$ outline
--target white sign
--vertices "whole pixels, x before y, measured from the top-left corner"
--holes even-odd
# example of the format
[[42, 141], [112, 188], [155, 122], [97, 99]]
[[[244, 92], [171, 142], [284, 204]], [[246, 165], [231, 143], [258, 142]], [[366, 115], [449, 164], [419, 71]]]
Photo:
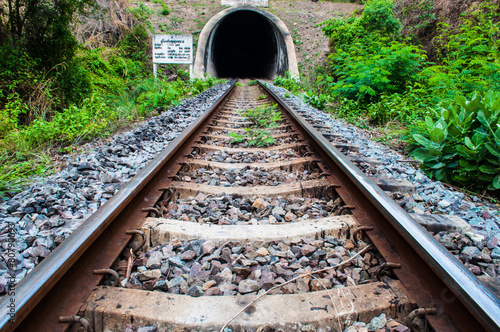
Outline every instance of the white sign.
[[192, 35], [153, 35], [153, 63], [160, 64], [174, 63], [179, 64], [193, 64], [193, 59], [192, 53], [193, 47], [193, 39]]
[[268, 7], [268, 0], [221, 0], [221, 5], [224, 6], [230, 6], [247, 5], [251, 5], [259, 7]]

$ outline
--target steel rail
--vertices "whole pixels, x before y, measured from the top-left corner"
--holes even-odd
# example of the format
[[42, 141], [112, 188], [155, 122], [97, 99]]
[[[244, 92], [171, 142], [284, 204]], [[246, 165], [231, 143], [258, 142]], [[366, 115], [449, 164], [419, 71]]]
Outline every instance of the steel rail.
[[[476, 319], [479, 329], [479, 324], [491, 331], [500, 331], [500, 300], [467, 269], [423, 228], [384, 192], [365, 175], [329, 142], [322, 134], [317, 131], [299, 114], [294, 110], [280, 97], [263, 84], [259, 82], [270, 95], [282, 104], [292, 116], [314, 140], [335, 162], [354, 184], [369, 200], [428, 265], [439, 279], [445, 284]], [[445, 311], [447, 315], [453, 317], [454, 313]], [[440, 297], [444, 297], [443, 292]], [[447, 299], [442, 299], [446, 303]], [[449, 298], [448, 302], [453, 300]]]
[[[235, 85], [234, 80], [230, 87], [214, 104], [189, 126], [133, 178], [110, 199], [77, 228], [72, 234], [26, 276], [20, 283], [15, 286], [15, 295], [11, 296], [7, 295], [0, 300], [0, 331], [14, 331], [25, 319], [37, 305], [42, 304], [47, 295], [57, 284], [69, 269], [73, 267], [89, 247], [93, 245], [96, 241], [109, 227], [114, 220], [165, 165], [170, 158], [177, 152], [182, 144], [196, 131], [233, 89]], [[13, 323], [9, 314], [11, 302], [15, 304], [15, 322]], [[124, 248], [128, 241], [122, 243]], [[130, 239], [131, 235], [126, 236]]]

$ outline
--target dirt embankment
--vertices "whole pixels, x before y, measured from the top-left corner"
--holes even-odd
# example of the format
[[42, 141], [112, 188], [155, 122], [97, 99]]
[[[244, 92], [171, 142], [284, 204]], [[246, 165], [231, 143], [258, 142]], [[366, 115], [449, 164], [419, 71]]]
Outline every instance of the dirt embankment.
[[[459, 28], [463, 17], [462, 15], [472, 11], [477, 8], [482, 3], [488, 1], [466, 0], [397, 0], [395, 3], [396, 12], [398, 17], [402, 23], [402, 34], [417, 38], [427, 52], [429, 61], [434, 61], [436, 57], [435, 37], [439, 34], [438, 27], [438, 22], [443, 22], [450, 25], [451, 30]], [[491, 3], [500, 4], [500, 0], [493, 0]]]
[[[90, 47], [97, 47], [111, 44], [119, 40], [132, 25], [132, 21], [136, 21], [133, 17], [131, 10], [140, 16], [146, 17], [146, 23], [151, 33], [162, 34], [190, 34], [194, 35], [195, 51], [198, 37], [205, 24], [215, 15], [228, 7], [221, 6], [221, 0], [163, 0], [163, 5], [160, 1], [152, 0], [98, 0], [98, 10], [88, 17], [82, 17], [75, 30], [77, 36], [80, 41]], [[314, 74], [315, 68], [323, 64], [329, 50], [329, 41], [324, 35], [319, 24], [329, 18], [349, 16], [351, 12], [363, 6], [351, 3], [336, 3], [324, 1], [313, 2], [309, 1], [271, 0], [268, 7], [263, 9], [279, 17], [287, 25], [295, 44], [295, 48], [301, 74], [315, 80]]]

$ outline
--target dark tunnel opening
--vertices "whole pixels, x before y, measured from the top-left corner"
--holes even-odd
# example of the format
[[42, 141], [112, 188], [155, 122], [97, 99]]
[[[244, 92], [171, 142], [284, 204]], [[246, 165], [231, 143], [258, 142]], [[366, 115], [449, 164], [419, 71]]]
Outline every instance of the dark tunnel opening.
[[276, 69], [276, 63], [278, 55], [278, 44], [271, 24], [265, 17], [258, 13], [247, 10], [242, 10], [231, 14], [225, 17], [214, 32], [212, 48], [212, 56], [215, 72], [217, 77], [226, 78], [255, 78], [272, 79]]

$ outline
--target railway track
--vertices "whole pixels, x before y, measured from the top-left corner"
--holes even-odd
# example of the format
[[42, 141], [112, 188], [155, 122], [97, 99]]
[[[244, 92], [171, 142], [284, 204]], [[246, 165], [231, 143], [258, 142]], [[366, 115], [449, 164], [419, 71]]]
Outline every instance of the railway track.
[[[9, 322], [8, 303], [2, 302], [2, 331], [50, 331], [77, 330], [81, 324], [89, 331], [124, 331], [127, 325], [210, 331], [228, 327], [234, 330], [340, 330], [357, 320], [367, 321], [383, 313], [407, 325], [418, 315], [423, 316], [424, 328], [440, 331], [462, 331], [498, 330], [500, 323], [500, 301], [451, 255], [364, 175], [322, 135], [270, 91], [260, 86], [234, 86], [210, 110], [206, 112], [152, 162], [90, 218], [17, 286], [15, 324]], [[253, 125], [241, 112], [277, 103], [280, 115], [274, 127], [245, 136]], [[269, 133], [275, 142], [265, 141]], [[345, 148], [342, 142], [333, 145]]]

